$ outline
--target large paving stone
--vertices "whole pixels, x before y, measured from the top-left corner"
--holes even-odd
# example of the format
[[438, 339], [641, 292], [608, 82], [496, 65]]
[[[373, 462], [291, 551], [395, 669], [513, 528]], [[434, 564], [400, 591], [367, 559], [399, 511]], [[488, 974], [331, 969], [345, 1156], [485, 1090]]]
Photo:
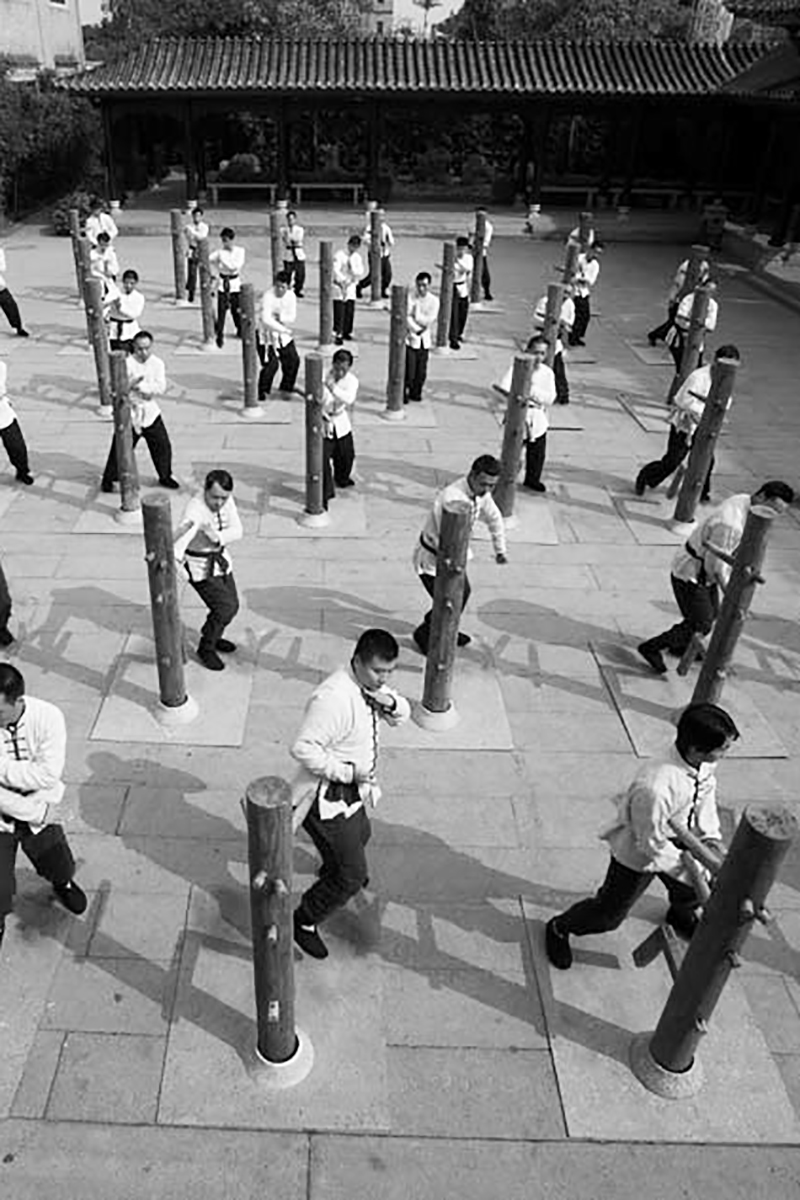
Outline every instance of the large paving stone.
[[153, 1123], [156, 1116], [165, 1042], [163, 1038], [132, 1035], [71, 1033], [65, 1039], [47, 1108], [47, 1116], [52, 1120], [93, 1121], [141, 1125]]

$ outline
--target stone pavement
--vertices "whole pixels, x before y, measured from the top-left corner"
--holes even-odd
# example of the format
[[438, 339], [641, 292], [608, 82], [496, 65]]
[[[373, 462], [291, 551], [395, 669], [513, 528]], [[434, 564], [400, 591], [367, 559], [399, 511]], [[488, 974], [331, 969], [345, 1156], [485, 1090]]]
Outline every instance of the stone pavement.
[[[345, 658], [363, 628], [386, 624], [402, 641], [401, 688], [419, 699], [423, 665], [409, 638], [426, 601], [409, 560], [434, 489], [500, 443], [492, 387], [527, 328], [530, 304], [544, 289], [559, 247], [505, 236], [494, 251], [496, 305], [471, 317], [467, 353], [432, 361], [427, 401], [401, 424], [383, 422], [388, 316], [364, 306], [357, 311], [357, 488], [331, 505], [331, 527], [313, 535], [294, 524], [303, 499], [303, 401], [275, 401], [261, 423], [241, 420], [239, 343], [213, 355], [198, 351], [200, 313], [172, 305], [167, 239], [123, 238], [120, 260], [139, 269], [148, 299], [147, 319], [171, 378], [163, 408], [187, 493], [213, 464], [231, 468], [247, 534], [233, 555], [243, 607], [234, 630], [241, 649], [218, 691], [205, 687], [203, 740], [179, 742], [136, 725], [155, 698], [155, 670], [130, 677], [121, 665], [147, 656], [149, 610], [141, 541], [114, 523], [115, 498], [96, 495], [111, 428], [94, 415], [93, 364], [85, 349], [68, 245], [24, 226], [7, 239], [8, 275], [34, 336], [27, 343], [0, 333], [12, 393], [33, 454], [34, 488], [2, 479], [0, 552], [15, 598], [16, 661], [31, 691], [61, 704], [69, 724], [67, 823], [91, 906], [85, 920], [71, 919], [21, 861], [18, 901], [0, 960], [0, 1194], [14, 1198], [325, 1198], [565, 1200], [569, 1197], [796, 1197], [800, 1183], [800, 848], [791, 855], [770, 903], [776, 922], [752, 935], [703, 1053], [710, 1085], [686, 1108], [657, 1101], [632, 1080], [626, 1061], [631, 1035], [654, 1026], [669, 986], [661, 964], [635, 972], [629, 952], [664, 912], [657, 886], [618, 933], [580, 943], [573, 972], [554, 979], [542, 955], [543, 920], [597, 883], [606, 859], [595, 832], [608, 819], [610, 798], [638, 766], [635, 718], [669, 737], [675, 685], [643, 675], [631, 648], [672, 618], [667, 569], [675, 544], [663, 495], [633, 496], [635, 467], [661, 448], [668, 367], [642, 345], [680, 250], [664, 246], [609, 247], [588, 351], [572, 358], [573, 405], [554, 415], [544, 498], [522, 495], [506, 568], [478, 543], [465, 626], [475, 641], [459, 658], [456, 686], [465, 721], [439, 740], [415, 727], [383, 737], [384, 800], [373, 821], [371, 889], [329, 925], [330, 960], [297, 960], [298, 1020], [315, 1045], [315, 1070], [293, 1093], [267, 1094], [252, 1077], [253, 1010], [245, 844], [239, 798], [251, 778], [292, 772], [286, 749], [313, 683]], [[727, 826], [753, 800], [797, 805], [800, 662], [797, 601], [800, 529], [792, 512], [773, 531], [765, 586], [737, 656], [734, 700], [746, 743], [719, 771]], [[739, 343], [745, 359], [715, 478], [718, 498], [776, 476], [798, 483], [797, 317], [759, 293], [734, 266], [722, 269], [720, 339]], [[441, 237], [403, 239], [396, 254], [396, 282], [437, 261]], [[301, 351], [315, 344], [315, 266], [299, 323]], [[297, 844], [295, 889], [301, 890], [316, 866], [308, 842]], [[250, 279], [266, 281], [268, 246], [250, 243]], [[183, 598], [191, 643], [202, 613], [188, 592]], [[138, 452], [143, 485], [154, 483], [145, 448]]]

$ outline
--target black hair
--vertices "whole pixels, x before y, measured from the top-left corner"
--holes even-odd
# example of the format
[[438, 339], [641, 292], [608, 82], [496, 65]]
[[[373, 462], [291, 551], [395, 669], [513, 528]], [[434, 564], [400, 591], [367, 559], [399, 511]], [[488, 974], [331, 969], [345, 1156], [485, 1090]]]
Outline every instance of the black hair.
[[728, 740], [739, 740], [740, 733], [735, 723], [729, 714], [717, 705], [705, 701], [687, 707], [681, 715], [677, 728], [676, 744], [681, 753], [693, 748], [704, 754], [722, 748]]
[[788, 505], [793, 504], [795, 497], [795, 493], [793, 488], [785, 482], [774, 480], [766, 482], [759, 487], [753, 495], [758, 495], [768, 500], [777, 499], [781, 500]]
[[498, 459], [491, 455], [487, 454], [483, 454], [476, 458], [473, 462], [470, 469], [470, 474], [483, 474], [495, 477], [500, 475], [501, 468]]
[[287, 210], [287, 220], [289, 216], [297, 218], [297, 214], [296, 210]]
[[216, 468], [208, 472], [205, 478], [204, 486], [204, 490], [208, 491], [212, 487], [217, 484], [225, 491], [229, 493], [233, 491], [234, 483], [232, 476], [226, 469]]
[[291, 282], [291, 276], [286, 270], [279, 270], [274, 277], [274, 283], [282, 283], [288, 286]]
[[139, 276], [137, 271], [131, 268], [128, 268], [123, 272], [122, 277], [123, 282], [126, 278], [133, 279], [137, 284], [139, 281]]
[[470, 242], [469, 238], [465, 236], [458, 236], [456, 239], [456, 245], [460, 247], [465, 246], [469, 246]]
[[226, 239], [235, 240], [235, 232], [232, 228], [225, 226], [220, 232], [220, 239]]
[[423, 281], [432, 282], [432, 275], [426, 271], [422, 271], [416, 275], [415, 280], [418, 283]]
[[715, 359], [724, 359], [740, 361], [740, 352], [736, 346], [732, 344], [726, 344], [719, 347], [715, 353]]
[[351, 234], [348, 238], [347, 246], [361, 245], [362, 239], [360, 235], [356, 234]]
[[342, 362], [346, 362], [348, 368], [352, 366], [353, 361], [353, 355], [347, 348], [337, 349], [333, 355], [332, 360], [333, 363]]
[[131, 339], [134, 344], [144, 338], [148, 338], [152, 344], [154, 341], [154, 337], [151, 332], [145, 330], [141, 330]]
[[198, 205], [192, 210], [193, 214], [196, 213], [200, 215], [204, 215], [204, 209]]
[[111, 242], [110, 235], [105, 230], [101, 230], [97, 235], [97, 239], [98, 243], [102, 240], [109, 243]]
[[0, 664], [0, 695], [9, 703], [14, 704], [21, 698], [25, 691], [24, 678], [18, 669], [8, 662]]
[[388, 663], [393, 662], [399, 657], [399, 645], [394, 636], [386, 630], [376, 628], [372, 628], [363, 632], [358, 639], [354, 652], [354, 657], [358, 658], [362, 663], [367, 664], [376, 658]]

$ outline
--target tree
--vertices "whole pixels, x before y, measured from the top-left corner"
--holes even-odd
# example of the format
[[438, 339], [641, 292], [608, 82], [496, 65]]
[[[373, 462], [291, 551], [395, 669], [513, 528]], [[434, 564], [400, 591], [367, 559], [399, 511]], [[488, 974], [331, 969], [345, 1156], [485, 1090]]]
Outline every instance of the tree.
[[435, 8], [441, 7], [443, 0], [413, 0], [413, 4], [417, 7], [423, 10], [424, 15], [423, 20], [423, 36], [427, 36], [428, 30], [428, 22], [431, 11]]
[[482, 40], [504, 40], [516, 38], [561, 37], [604, 39], [618, 38], [624, 30], [624, 37], [641, 38], [654, 37], [665, 38], [683, 37], [690, 19], [690, 14], [683, 0], [504, 0], [465, 0], [463, 7], [450, 18], [439, 25], [439, 30], [453, 37]]

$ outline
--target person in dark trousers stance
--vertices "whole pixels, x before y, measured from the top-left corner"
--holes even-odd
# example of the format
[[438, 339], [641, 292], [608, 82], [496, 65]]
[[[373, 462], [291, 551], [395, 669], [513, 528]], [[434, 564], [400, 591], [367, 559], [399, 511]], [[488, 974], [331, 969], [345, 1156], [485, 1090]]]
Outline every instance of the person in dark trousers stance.
[[[156, 397], [166, 392], [166, 374], [163, 360], [152, 353], [153, 336], [147, 331], [140, 331], [133, 340], [133, 348], [126, 360], [126, 365], [130, 392], [134, 448], [141, 438], [146, 442], [161, 486], [171, 490], [178, 490], [181, 484], [172, 476], [172, 446]], [[114, 435], [101, 482], [101, 492], [111, 493], [120, 476], [116, 448], [116, 437]]]
[[324, 381], [322, 406], [324, 433], [323, 456], [323, 496], [325, 507], [334, 496], [336, 487], [345, 489], [354, 486], [352, 471], [355, 459], [355, 452], [352, 428], [352, 412], [358, 393], [359, 381], [352, 371], [353, 356], [350, 351], [343, 348], [334, 353], [331, 367]]
[[241, 337], [241, 316], [240, 309], [241, 275], [244, 268], [246, 257], [245, 248], [235, 244], [235, 231], [229, 226], [220, 231], [221, 247], [210, 254], [210, 265], [217, 282], [217, 303], [216, 344], [220, 349], [224, 344], [224, 334], [227, 312], [230, 311], [237, 337]]
[[261, 367], [258, 383], [258, 399], [263, 402], [269, 396], [279, 365], [281, 369], [280, 391], [287, 396], [294, 391], [301, 360], [295, 346], [293, 326], [297, 318], [296, 294], [290, 289], [290, 277], [284, 270], [275, 275], [273, 287], [265, 292], [261, 300], [257, 346]]
[[600, 265], [599, 258], [603, 250], [603, 243], [595, 242], [578, 256], [577, 268], [573, 283], [574, 290], [573, 295], [575, 314], [574, 323], [568, 337], [568, 344], [573, 347], [584, 346], [586, 335], [591, 318], [591, 295], [599, 277]]
[[408, 296], [404, 388], [404, 403], [422, 401], [422, 395], [427, 376], [428, 361], [439, 311], [439, 299], [431, 290], [431, 274], [424, 271], [416, 275], [414, 291]]
[[662, 758], [643, 765], [619, 802], [617, 819], [601, 836], [609, 844], [611, 857], [604, 882], [594, 897], [582, 900], [546, 923], [546, 952], [552, 965], [561, 970], [569, 969], [573, 960], [570, 937], [604, 933], [618, 928], [656, 877], [664, 884], [670, 901], [665, 920], [682, 936], [690, 939], [697, 925], [700, 900], [680, 854], [679, 829], [687, 829], [713, 850], [721, 850], [721, 833], [716, 800], [716, 764], [741, 735], [729, 714], [712, 703], [691, 704], [680, 716], [674, 745]]
[[296, 298], [302, 298], [304, 294], [306, 271], [306, 252], [304, 246], [305, 229], [298, 223], [296, 210], [287, 211], [286, 224], [281, 230], [281, 238], [283, 245], [283, 269], [288, 277], [289, 286], [293, 288]]
[[450, 348], [457, 351], [461, 346], [469, 312], [471, 286], [474, 267], [474, 259], [470, 249], [470, 239], [464, 236], [456, 238], [456, 253], [454, 261], [454, 278], [449, 339]]
[[382, 796], [376, 779], [381, 721], [395, 727], [406, 722], [410, 715], [409, 702], [388, 685], [400, 654], [395, 637], [381, 629], [367, 629], [359, 638], [349, 665], [334, 672], [313, 692], [290, 754], [302, 767], [302, 778], [295, 783], [295, 829], [301, 823], [323, 859], [317, 880], [303, 895], [294, 916], [294, 939], [303, 952], [319, 960], [329, 955], [317, 927], [368, 883], [366, 848], [371, 832], [366, 807], [374, 807]]
[[0, 437], [12, 466], [16, 471], [16, 480], [30, 486], [35, 482], [30, 470], [27, 445], [15, 412], [8, 397], [6, 388], [7, 372], [7, 365], [0, 359]]
[[333, 324], [334, 342], [338, 345], [353, 339], [353, 330], [358, 281], [363, 277], [365, 271], [363, 258], [360, 252], [361, 240], [360, 235], [353, 235], [348, 238], [347, 246], [336, 251], [332, 265], [333, 287]]
[[0, 943], [4, 935], [6, 918], [13, 908], [13, 900], [16, 889], [15, 868], [17, 849], [21, 848], [39, 875], [51, 883], [56, 896], [69, 911], [77, 915], [82, 914], [88, 905], [86, 895], [74, 880], [75, 862], [62, 826], [50, 820], [65, 792], [63, 780], [67, 740], [66, 725], [62, 711], [51, 703], [26, 695], [24, 678], [17, 668], [8, 662], [0, 665]]
[[222, 635], [238, 612], [239, 600], [227, 546], [243, 537], [243, 528], [233, 496], [234, 481], [229, 472], [223, 469], [214, 469], [206, 475], [202, 496], [193, 497], [187, 504], [181, 523], [175, 533], [174, 551], [176, 559], [183, 563], [190, 584], [201, 598], [209, 611], [201, 632], [198, 654], [199, 661], [209, 670], [222, 671], [225, 665], [219, 653], [234, 653], [237, 646]]
[[11, 327], [19, 337], [26, 338], [30, 335], [24, 327], [18, 304], [6, 283], [5, 274], [7, 269], [4, 249], [0, 246], [0, 307], [7, 319]]

